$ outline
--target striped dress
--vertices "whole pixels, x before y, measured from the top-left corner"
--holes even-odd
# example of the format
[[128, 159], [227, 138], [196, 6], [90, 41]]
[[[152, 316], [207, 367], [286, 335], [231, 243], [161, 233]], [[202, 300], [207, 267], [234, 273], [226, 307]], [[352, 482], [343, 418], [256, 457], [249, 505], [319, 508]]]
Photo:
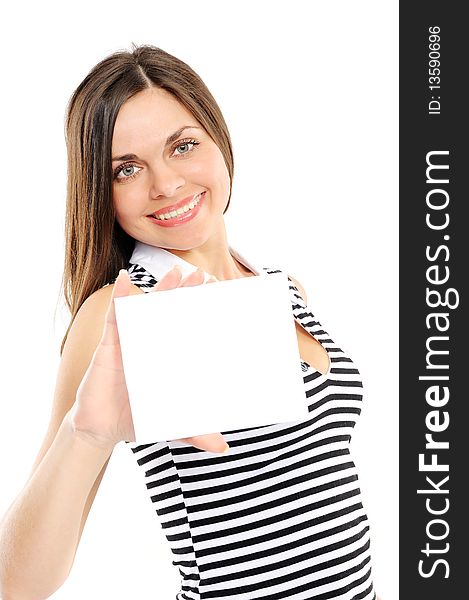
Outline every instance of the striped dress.
[[[324, 375], [302, 360], [299, 366], [299, 377], [303, 377], [308, 416], [300, 421], [222, 432], [230, 447], [226, 455], [206, 452], [180, 441], [160, 441], [150, 444], [128, 443], [143, 473], [145, 484], [181, 577], [181, 588], [176, 594], [176, 600], [310, 600], [372, 600], [376, 598], [372, 582], [369, 525], [361, 500], [357, 474], [349, 449], [352, 430], [361, 411], [362, 384], [359, 372], [352, 360], [333, 341], [306, 304], [289, 277], [293, 318], [320, 342], [329, 354], [329, 371]], [[138, 243], [128, 268], [132, 282], [147, 292], [176, 262], [191, 270], [196, 268], [165, 250]], [[256, 275], [267, 276], [280, 270], [267, 268], [256, 269], [231, 247], [230, 252]]]

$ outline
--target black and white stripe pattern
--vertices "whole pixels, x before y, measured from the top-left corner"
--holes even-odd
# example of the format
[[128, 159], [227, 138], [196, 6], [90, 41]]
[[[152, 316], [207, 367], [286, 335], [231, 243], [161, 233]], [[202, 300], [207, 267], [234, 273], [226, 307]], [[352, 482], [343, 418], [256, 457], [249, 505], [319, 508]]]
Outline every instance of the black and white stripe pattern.
[[[180, 571], [182, 588], [176, 595], [176, 600], [311, 600], [372, 600], [376, 598], [371, 577], [369, 527], [361, 501], [356, 469], [349, 452], [351, 433], [361, 410], [362, 386], [359, 372], [352, 361], [332, 340], [306, 305], [289, 277], [293, 317], [324, 346], [330, 357], [330, 370], [323, 375], [302, 360], [305, 397], [309, 412], [308, 418], [297, 422], [222, 432], [231, 449], [227, 455], [206, 452], [179, 441], [163, 441], [142, 445], [130, 443], [131, 449], [144, 472], [144, 481], [173, 554], [173, 563]], [[132, 282], [146, 291], [158, 282], [142, 266], [131, 264], [129, 270]], [[280, 271], [264, 268], [269, 275]]]

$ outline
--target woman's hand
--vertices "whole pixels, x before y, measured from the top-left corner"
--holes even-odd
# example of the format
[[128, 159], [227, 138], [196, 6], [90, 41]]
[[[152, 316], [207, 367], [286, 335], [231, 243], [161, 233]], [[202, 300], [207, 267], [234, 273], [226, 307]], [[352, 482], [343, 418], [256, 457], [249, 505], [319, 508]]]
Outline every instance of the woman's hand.
[[[111, 449], [120, 441], [136, 441], [130, 406], [124, 373], [114, 305], [114, 298], [130, 295], [132, 286], [128, 272], [122, 268], [115, 282], [110, 302], [106, 313], [103, 333], [89, 366], [78, 388], [75, 402], [67, 415], [76, 434], [96, 445]], [[198, 269], [183, 279], [180, 268], [176, 267], [166, 273], [150, 293], [187, 286], [204, 284], [204, 272]], [[228, 447], [220, 432], [199, 436], [180, 439], [200, 449], [213, 452], [222, 452]]]

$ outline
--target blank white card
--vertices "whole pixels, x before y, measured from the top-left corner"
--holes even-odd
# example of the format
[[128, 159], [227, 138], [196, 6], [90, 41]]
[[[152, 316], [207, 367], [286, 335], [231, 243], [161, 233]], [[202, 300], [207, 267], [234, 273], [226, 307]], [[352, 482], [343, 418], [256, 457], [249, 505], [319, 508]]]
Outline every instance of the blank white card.
[[267, 276], [256, 276], [115, 298], [115, 309], [125, 375], [137, 443], [150, 443], [216, 432], [223, 432], [300, 420], [307, 416], [308, 412], [287, 275], [283, 273], [274, 273]]

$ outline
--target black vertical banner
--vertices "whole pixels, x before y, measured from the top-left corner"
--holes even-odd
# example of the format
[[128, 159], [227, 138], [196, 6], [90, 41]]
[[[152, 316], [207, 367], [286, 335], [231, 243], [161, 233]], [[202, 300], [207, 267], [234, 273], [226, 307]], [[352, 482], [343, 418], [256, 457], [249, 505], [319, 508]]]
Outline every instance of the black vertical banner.
[[400, 10], [400, 367], [400, 598], [435, 600], [469, 597], [468, 525], [469, 453], [469, 334], [467, 302], [469, 267], [469, 195], [466, 182], [469, 171], [468, 139], [469, 133], [467, 114], [469, 109], [467, 91], [469, 26], [462, 14], [464, 3], [431, 1], [422, 3], [401, 2]]

